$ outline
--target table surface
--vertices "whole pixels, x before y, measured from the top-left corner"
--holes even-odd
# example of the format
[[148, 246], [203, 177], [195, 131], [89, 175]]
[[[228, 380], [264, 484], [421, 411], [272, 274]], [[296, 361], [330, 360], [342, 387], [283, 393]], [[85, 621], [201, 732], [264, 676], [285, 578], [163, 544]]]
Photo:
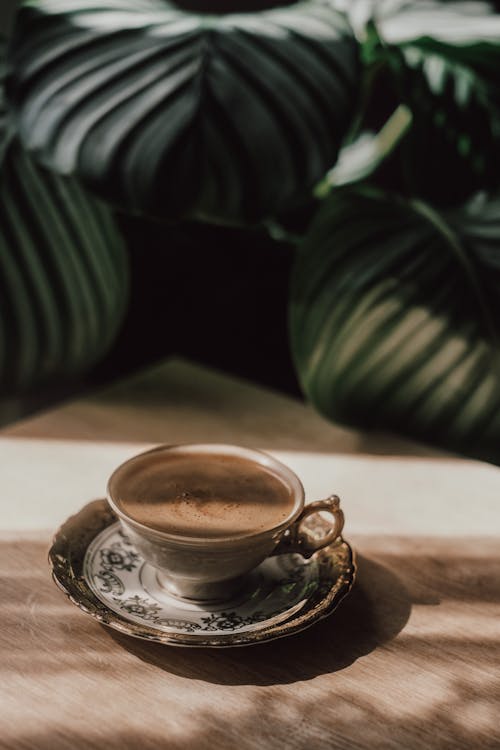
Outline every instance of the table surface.
[[[25, 750], [164, 748], [171, 750], [369, 749], [500, 749], [500, 548], [500, 468], [462, 459], [394, 438], [345, 429], [329, 423], [297, 401], [180, 360], [171, 360], [118, 384], [9, 427], [0, 434], [0, 473], [3, 498], [0, 522], [0, 749]], [[358, 580], [351, 594], [331, 617], [302, 634], [263, 645], [225, 651], [180, 649], [139, 641], [105, 628], [70, 604], [50, 579], [46, 557], [52, 534], [59, 524], [88, 501], [102, 496], [108, 474], [122, 459], [159, 442], [232, 442], [268, 450], [290, 465], [302, 478], [309, 501], [336, 492], [341, 495], [346, 518], [345, 535], [358, 553]]]

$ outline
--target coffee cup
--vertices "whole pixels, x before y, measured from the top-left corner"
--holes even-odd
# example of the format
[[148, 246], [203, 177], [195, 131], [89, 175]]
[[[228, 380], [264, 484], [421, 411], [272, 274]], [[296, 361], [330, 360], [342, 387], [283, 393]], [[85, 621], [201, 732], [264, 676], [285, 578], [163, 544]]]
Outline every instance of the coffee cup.
[[[206, 444], [161, 446], [135, 456], [119, 466], [110, 477], [107, 489], [108, 503], [119, 519], [123, 529], [147, 563], [156, 569], [158, 583], [170, 594], [184, 600], [199, 602], [224, 601], [234, 596], [244, 585], [248, 574], [270, 555], [295, 552], [306, 558], [340, 538], [345, 520], [336, 495], [305, 505], [304, 489], [295, 472], [265, 452], [232, 445]], [[307, 531], [303, 523], [308, 516], [327, 510], [331, 518], [331, 524], [325, 535], [318, 539]]]

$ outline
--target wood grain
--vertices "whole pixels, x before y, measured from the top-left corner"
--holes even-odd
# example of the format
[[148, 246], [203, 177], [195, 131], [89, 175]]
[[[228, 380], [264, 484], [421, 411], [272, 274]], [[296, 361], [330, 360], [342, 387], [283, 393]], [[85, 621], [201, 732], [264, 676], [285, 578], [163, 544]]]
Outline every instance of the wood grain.
[[[500, 470], [477, 462], [467, 462], [403, 443], [330, 426], [299, 403], [184, 363], [169, 363], [133, 380], [14, 426], [0, 440], [0, 470], [5, 508], [0, 524], [0, 744], [1, 750], [157, 750], [275, 750], [498, 750], [500, 746], [500, 545], [500, 506], [494, 502], [500, 483]], [[285, 451], [313, 495], [333, 480], [343, 493], [347, 536], [359, 553], [359, 577], [354, 590], [331, 618], [299, 635], [259, 646], [225, 651], [177, 649], [131, 639], [99, 625], [66, 600], [50, 579], [46, 558], [51, 528], [101, 484], [109, 463], [130, 449], [165, 440], [225, 440]]]
[[47, 540], [3, 543], [0, 547], [1, 570], [0, 637], [2, 680], [1, 748], [52, 750], [63, 748], [169, 748], [173, 750], [287, 747], [293, 750], [309, 748], [426, 748], [494, 750], [500, 746], [498, 711], [500, 696], [500, 552], [492, 539], [456, 540], [443, 539], [369, 538], [354, 539], [360, 553], [358, 582], [351, 596], [331, 618], [307, 632], [282, 641], [227, 652], [178, 649], [138, 641], [100, 626], [71, 605], [48, 579], [46, 560]]
[[16, 437], [123, 442], [127, 443], [214, 442], [236, 443], [253, 447], [260, 445], [273, 450], [298, 450], [324, 452], [424, 455], [445, 455], [435, 449], [380, 433], [368, 433], [342, 427], [323, 419], [312, 407], [294, 399], [249, 383], [179, 359], [173, 359], [144, 371], [99, 391], [67, 403], [45, 413], [10, 425], [2, 431], [2, 435]]

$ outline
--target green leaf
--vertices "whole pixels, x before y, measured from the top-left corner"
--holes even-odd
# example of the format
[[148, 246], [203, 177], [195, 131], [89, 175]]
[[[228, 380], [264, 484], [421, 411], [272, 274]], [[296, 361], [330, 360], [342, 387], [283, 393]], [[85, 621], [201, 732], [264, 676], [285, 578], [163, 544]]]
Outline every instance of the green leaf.
[[340, 189], [323, 206], [299, 252], [293, 276], [290, 313], [292, 346], [296, 365], [305, 393], [322, 413], [335, 420], [370, 427], [392, 430], [495, 461], [500, 462], [500, 198], [477, 197], [462, 209], [439, 214], [427, 204], [402, 200], [371, 189]]
[[329, 172], [315, 190], [315, 194], [320, 198], [326, 197], [333, 188], [368, 179], [377, 169], [392, 151], [411, 126], [412, 116], [408, 109], [403, 104], [398, 107], [378, 133], [363, 131], [355, 141], [344, 146], [341, 150], [336, 164]]
[[[407, 162], [411, 162], [413, 176], [421, 195], [426, 193], [426, 183], [432, 182], [432, 169], [436, 175], [441, 167], [442, 180], [438, 174], [439, 189], [433, 191], [431, 183], [429, 197], [434, 200], [446, 187], [446, 170], [453, 172], [448, 178], [449, 184], [460, 178], [464, 183], [462, 192], [470, 194], [479, 188], [496, 188], [500, 183], [500, 92], [498, 84], [498, 72], [500, 68], [500, 18], [491, 2], [437, 2], [433, 0], [422, 0], [418, 3], [400, 0], [397, 2], [382, 2], [377, 7], [374, 19], [381, 43], [379, 54], [388, 62], [398, 82], [401, 98], [412, 110], [414, 118], [413, 135], [408, 142]], [[465, 163], [460, 172], [449, 160], [452, 148], [456, 159]]]
[[128, 269], [126, 252], [108, 208], [85, 194], [73, 179], [58, 177], [37, 166], [23, 150], [14, 135], [0, 92], [0, 236], [0, 393], [17, 392], [48, 380], [72, 376], [89, 368], [109, 347], [122, 320], [128, 294]]
[[421, 0], [417, 3], [412, 0], [380, 0], [372, 4], [371, 20], [375, 21], [381, 38], [388, 44], [398, 45], [411, 44], [416, 40], [433, 39], [452, 48], [465, 48], [476, 43], [497, 43], [500, 36], [500, 17], [496, 10], [496, 3], [489, 0]]
[[359, 74], [358, 47], [346, 18], [323, 0], [308, 0], [262, 12], [223, 15], [190, 13], [165, 0], [105, 0], [26, 0], [20, 11], [11, 52], [10, 96], [16, 109], [22, 142], [41, 161], [62, 174], [75, 174], [100, 195], [126, 210], [167, 218], [192, 217], [230, 223], [253, 222], [269, 218], [308, 200], [315, 184], [333, 164], [355, 107]]

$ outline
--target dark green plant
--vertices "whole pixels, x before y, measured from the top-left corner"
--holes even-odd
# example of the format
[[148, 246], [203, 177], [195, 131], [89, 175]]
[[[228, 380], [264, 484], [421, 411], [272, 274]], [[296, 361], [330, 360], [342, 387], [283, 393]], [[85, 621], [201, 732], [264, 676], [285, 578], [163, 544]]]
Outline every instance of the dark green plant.
[[128, 267], [125, 249], [108, 208], [84, 192], [74, 178], [59, 177], [39, 166], [22, 149], [12, 129], [0, 92], [0, 394], [17, 393], [46, 381], [74, 376], [87, 369], [102, 356], [112, 342], [126, 308], [128, 289]]
[[[500, 404], [497, 289], [500, 281], [500, 20], [493, 3], [466, 3], [431, 0], [316, 0], [238, 13], [200, 12], [163, 0], [117, 0], [95, 4], [89, 0], [24, 0], [11, 50], [8, 91], [23, 144], [42, 162], [58, 172], [76, 175], [85, 185], [128, 211], [179, 219], [188, 217], [220, 223], [264, 223], [274, 236], [292, 239], [298, 244], [290, 298], [291, 344], [304, 392], [325, 415], [349, 423], [391, 429], [500, 462], [498, 408]], [[310, 226], [304, 217], [314, 213], [320, 203]], [[300, 206], [301, 221], [293, 219]]]
[[12, 48], [10, 90], [24, 144], [47, 166], [64, 174], [77, 174], [84, 183], [122, 209], [165, 218], [194, 217], [233, 223], [259, 221], [301, 203], [336, 158], [340, 144], [353, 114], [359, 77], [358, 48], [346, 18], [323, 0], [311, 0], [260, 12], [213, 15], [186, 11], [168, 0], [151, 0], [96, 3], [92, 0], [39, 0], [25, 3], [20, 11]]
[[[343, 422], [399, 432], [494, 461], [500, 461], [500, 392], [499, 345], [500, 306], [500, 127], [499, 108], [500, 18], [488, 4], [470, 6], [475, 15], [467, 15], [467, 3], [400, 3], [399, 14], [384, 15], [384, 2], [367, 41], [367, 59], [389, 82], [402, 103], [393, 117], [395, 127], [389, 147], [381, 139], [386, 161], [365, 158], [363, 178], [347, 188], [349, 168], [340, 173], [345, 187], [338, 187], [338, 166], [322, 185], [322, 196], [329, 194], [299, 248], [293, 278], [290, 307], [292, 349], [305, 392], [322, 413]], [[374, 137], [373, 157], [380, 145]]]
[[371, 188], [343, 188], [322, 207], [303, 245], [295, 267], [291, 309], [292, 340], [296, 362], [307, 394], [322, 412], [336, 419], [365, 426], [395, 430], [492, 459], [499, 456], [498, 441], [500, 426], [500, 381], [498, 376], [500, 319], [500, 198], [477, 198], [461, 209], [439, 213], [419, 200], [398, 199]]

